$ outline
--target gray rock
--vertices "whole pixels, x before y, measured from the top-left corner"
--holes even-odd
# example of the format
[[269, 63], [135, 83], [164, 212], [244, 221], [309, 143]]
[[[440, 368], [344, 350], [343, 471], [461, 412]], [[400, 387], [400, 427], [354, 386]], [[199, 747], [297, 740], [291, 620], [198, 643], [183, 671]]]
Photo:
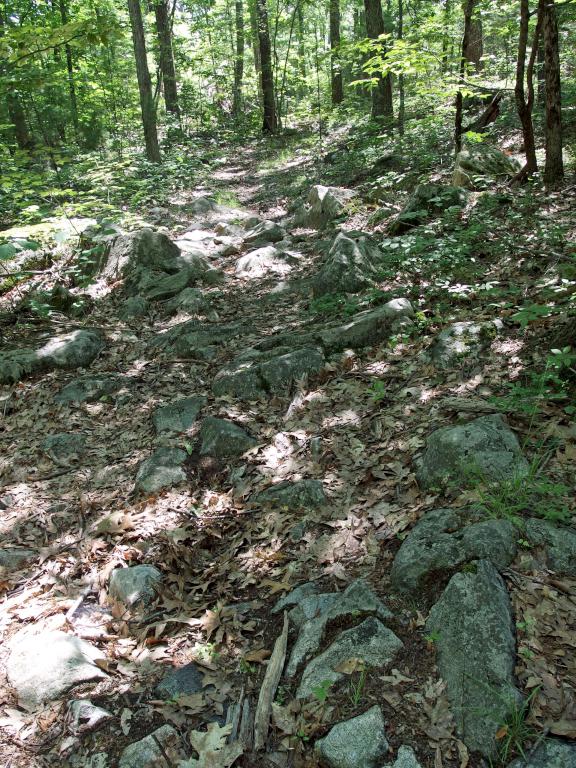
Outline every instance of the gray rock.
[[468, 476], [469, 480], [480, 479], [486, 482], [497, 481], [514, 476], [526, 476], [529, 469], [528, 463], [522, 454], [518, 441], [515, 435], [500, 416], [491, 414], [476, 419], [465, 424], [440, 429], [430, 434], [417, 474], [418, 481], [425, 488], [451, 480], [457, 480], [460, 484]]
[[264, 245], [271, 243], [275, 243], [284, 239], [286, 235], [286, 231], [279, 225], [269, 220], [266, 220], [259, 223], [245, 235], [244, 240], [245, 244], [253, 246]]
[[522, 699], [514, 684], [515, 646], [511, 605], [504, 582], [492, 564], [483, 560], [476, 563], [475, 572], [460, 573], [453, 576], [442, 596], [430, 612], [426, 626], [426, 631], [436, 636], [438, 669], [447, 686], [447, 693], [460, 737], [470, 750], [476, 750], [486, 757], [493, 755], [496, 748], [495, 733]]
[[382, 768], [422, 768], [413, 749], [409, 745], [401, 745], [398, 751], [396, 760], [392, 763], [387, 764]]
[[85, 445], [86, 439], [84, 435], [78, 434], [57, 433], [46, 437], [42, 443], [42, 449], [58, 466], [70, 466], [71, 464], [79, 462], [85, 451]]
[[84, 733], [92, 731], [96, 729], [113, 717], [111, 713], [106, 710], [95, 705], [90, 701], [86, 699], [71, 700], [69, 707], [72, 718], [72, 726], [74, 731], [78, 733]]
[[372, 614], [384, 620], [393, 616], [388, 609], [363, 580], [358, 580], [351, 583], [343, 593], [313, 595], [303, 599], [297, 608], [297, 616], [296, 623], [301, 623], [299, 635], [293, 648], [286, 669], [286, 675], [293, 678], [299, 667], [317, 651], [321, 644], [326, 627], [331, 620], [346, 616], [356, 616]]
[[88, 376], [75, 379], [61, 389], [55, 398], [59, 402], [65, 403], [70, 402], [94, 402], [105, 396], [115, 394], [128, 384], [129, 380], [119, 376], [109, 375], [96, 375], [94, 376]]
[[183, 265], [179, 248], [164, 234], [155, 231], [149, 228], [145, 228], [134, 232], [117, 236], [111, 243], [100, 264], [98, 264], [100, 276], [111, 282], [124, 278], [128, 278], [141, 267], [153, 271], [171, 273], [179, 271]]
[[349, 348], [360, 348], [380, 343], [390, 337], [395, 331], [397, 322], [405, 319], [409, 320], [414, 314], [413, 308], [407, 299], [398, 298], [376, 308], [359, 313], [353, 317], [345, 324], [327, 328], [319, 333], [319, 338], [323, 346], [327, 351], [334, 352]]
[[9, 573], [25, 566], [29, 561], [37, 556], [37, 552], [33, 550], [25, 548], [2, 548], [0, 551], [0, 573]]
[[204, 296], [200, 290], [196, 288], [190, 287], [183, 290], [173, 298], [167, 301], [164, 306], [167, 312], [171, 314], [179, 312], [184, 312], [190, 314], [198, 314], [205, 311], [209, 308], [209, 302]]
[[103, 654], [92, 645], [72, 635], [59, 631], [35, 631], [27, 628], [16, 633], [9, 644], [9, 656], [5, 667], [10, 685], [15, 689], [18, 699], [19, 705], [28, 711], [34, 711], [63, 694], [71, 688], [83, 683], [108, 677], [94, 662], [103, 658]]
[[547, 566], [558, 574], [576, 576], [576, 534], [573, 529], [559, 526], [547, 521], [534, 519], [528, 519], [525, 524], [524, 537], [529, 541], [531, 545], [542, 550]]
[[466, 190], [458, 186], [454, 186], [430, 184], [420, 184], [415, 189], [401, 212], [390, 225], [389, 230], [390, 235], [399, 235], [423, 223], [436, 215], [440, 215], [449, 208], [454, 207], [462, 208], [466, 204], [468, 196]]
[[212, 417], [207, 417], [202, 423], [200, 434], [200, 455], [209, 455], [218, 458], [228, 458], [241, 455], [256, 445], [257, 441], [238, 425], [230, 421]]
[[263, 505], [274, 505], [296, 510], [301, 509], [316, 508], [321, 506], [326, 503], [326, 498], [321, 481], [315, 480], [303, 480], [294, 482], [287, 481], [275, 484], [256, 496], [254, 500], [257, 503]]
[[377, 768], [390, 749], [386, 738], [384, 717], [379, 706], [374, 706], [363, 714], [349, 720], [336, 724], [324, 738], [317, 741], [315, 747], [318, 752], [331, 768]]
[[190, 320], [172, 327], [166, 332], [157, 336], [152, 342], [152, 347], [157, 347], [165, 350], [171, 354], [180, 357], [194, 356], [198, 351], [210, 346], [227, 342], [240, 335], [245, 331], [245, 327], [238, 323], [224, 324], [201, 324], [196, 320]]
[[189, 214], [195, 215], [218, 212], [220, 206], [219, 206], [215, 198], [208, 196], [200, 196], [193, 201], [188, 207]]
[[285, 276], [292, 270], [292, 265], [295, 260], [289, 256], [283, 253], [273, 246], [270, 245], [260, 248], [245, 255], [238, 259], [235, 270], [237, 277], [254, 279], [264, 277], [270, 274]]
[[126, 299], [123, 303], [118, 312], [120, 318], [124, 320], [138, 319], [147, 316], [150, 311], [150, 304], [143, 296], [133, 296]]
[[322, 228], [335, 219], [341, 216], [345, 213], [345, 206], [355, 195], [354, 191], [343, 188], [329, 187], [321, 185], [317, 185], [311, 188], [308, 198], [307, 226], [318, 229]]
[[572, 743], [549, 739], [538, 746], [534, 753], [530, 754], [527, 760], [523, 758], [518, 758], [509, 764], [508, 768], [576, 768], [576, 744]]
[[118, 768], [166, 768], [167, 763], [165, 754], [173, 765], [178, 765], [180, 760], [184, 760], [185, 754], [180, 737], [175, 729], [169, 725], [163, 725], [151, 734], [125, 748], [118, 763]]
[[139, 289], [148, 301], [159, 301], [171, 299], [188, 287], [197, 279], [197, 275], [192, 273], [187, 270], [182, 270], [176, 273], [163, 275], [163, 274], [148, 273], [148, 279], [140, 281]]
[[391, 584], [399, 592], [415, 594], [428, 583], [432, 583], [439, 574], [445, 574], [472, 560], [483, 559], [489, 560], [498, 568], [507, 567], [513, 561], [517, 551], [518, 530], [510, 520], [485, 519], [470, 509], [438, 509], [425, 514], [407, 536], [395, 557], [391, 572]]
[[466, 145], [456, 156], [453, 185], [474, 190], [478, 183], [483, 184], [505, 178], [512, 178], [520, 169], [520, 163], [515, 159], [484, 142]]
[[315, 348], [303, 348], [280, 355], [275, 355], [262, 361], [258, 355], [254, 360], [249, 359], [239, 360], [218, 373], [214, 380], [213, 391], [217, 396], [226, 395], [232, 395], [238, 398], [247, 400], [256, 399], [266, 394], [283, 395], [289, 392], [293, 383], [302, 376], [319, 372], [325, 365], [324, 357], [321, 351]]
[[315, 594], [317, 594], [319, 588], [316, 582], [307, 582], [299, 586], [279, 599], [272, 610], [273, 614], [278, 613], [291, 606], [298, 605], [302, 600]]
[[167, 405], [157, 408], [152, 415], [152, 420], [157, 433], [168, 432], [179, 433], [187, 431], [195, 422], [199, 413], [206, 403], [206, 398], [201, 396], [194, 396], [177, 400]]
[[156, 587], [162, 579], [160, 571], [152, 565], [141, 564], [113, 570], [110, 575], [108, 589], [110, 599], [129, 608], [133, 608], [139, 605], [148, 605], [154, 598], [156, 594]]
[[315, 296], [320, 296], [332, 293], [355, 293], [368, 287], [376, 285], [383, 259], [383, 255], [374, 240], [368, 235], [362, 232], [341, 232], [335, 238], [321, 269], [318, 274], [313, 280], [312, 288]]
[[162, 678], [155, 689], [155, 694], [162, 699], [173, 699], [183, 695], [191, 695], [202, 691], [204, 677], [197, 665], [192, 662], [180, 667], [172, 670]]
[[135, 490], [138, 492], [152, 494], [162, 489], [178, 485], [186, 480], [186, 474], [183, 467], [188, 455], [180, 449], [165, 447], [160, 447], [150, 457], [142, 462], [138, 469], [135, 482]]
[[273, 357], [259, 366], [259, 374], [269, 392], [273, 394], [284, 394], [288, 392], [295, 381], [305, 375], [317, 373], [322, 370], [325, 364], [324, 356], [320, 350], [313, 348], [304, 348], [286, 354]]
[[327, 681], [335, 683], [343, 678], [345, 674], [335, 671], [337, 667], [349, 658], [359, 658], [369, 667], [382, 668], [388, 666], [393, 660], [403, 645], [402, 641], [376, 618], [370, 617], [357, 626], [341, 633], [327, 649], [309, 663], [304, 671], [296, 694], [296, 698], [305, 698], [312, 694], [314, 689]]
[[453, 324], [439, 334], [432, 343], [425, 356], [440, 368], [448, 368], [466, 356], [475, 354], [490, 344], [502, 329], [503, 325], [502, 321], [496, 320], [483, 323], [459, 322]]
[[84, 328], [51, 338], [43, 345], [35, 349], [25, 349], [9, 351], [0, 355], [0, 384], [14, 383], [29, 375], [53, 369], [71, 369], [88, 366], [95, 359], [105, 346], [105, 335], [97, 328]]

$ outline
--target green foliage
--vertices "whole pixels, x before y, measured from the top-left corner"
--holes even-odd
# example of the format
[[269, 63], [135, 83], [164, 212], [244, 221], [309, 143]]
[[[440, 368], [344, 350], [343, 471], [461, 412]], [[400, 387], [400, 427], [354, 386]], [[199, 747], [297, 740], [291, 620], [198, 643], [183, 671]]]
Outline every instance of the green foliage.
[[334, 294], [326, 294], [311, 301], [308, 310], [311, 315], [328, 316], [352, 316], [359, 310], [360, 302], [356, 297], [350, 297], [345, 294], [336, 293]]
[[508, 765], [511, 760], [518, 755], [525, 759], [528, 745], [533, 742], [537, 735], [536, 729], [528, 720], [533, 703], [539, 692], [540, 687], [535, 687], [524, 701], [519, 702], [515, 701], [512, 706], [509, 714], [504, 723], [500, 724], [496, 735], [498, 743], [498, 751], [497, 764], [503, 766]]
[[367, 672], [367, 667], [363, 663], [359, 666], [358, 670], [351, 675], [348, 688], [349, 699], [354, 707], [358, 706], [362, 699], [366, 682]]
[[311, 690], [315, 698], [321, 703], [325, 703], [328, 697], [332, 683], [330, 680], [323, 680], [321, 684]]

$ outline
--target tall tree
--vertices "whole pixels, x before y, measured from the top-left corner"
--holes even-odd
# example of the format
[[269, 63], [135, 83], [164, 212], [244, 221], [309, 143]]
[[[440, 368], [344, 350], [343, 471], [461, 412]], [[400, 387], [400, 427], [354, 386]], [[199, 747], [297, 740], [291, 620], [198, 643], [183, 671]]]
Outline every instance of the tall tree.
[[[400, 135], [404, 135], [405, 119], [405, 98], [404, 75], [403, 71], [400, 71], [398, 79], [399, 105], [398, 116], [398, 127]], [[403, 40], [404, 34], [404, 4], [403, 0], [398, 0], [398, 27], [397, 34], [399, 40]]]
[[[478, 73], [482, 68], [483, 44], [483, 28], [478, 1], [476, 0], [473, 6], [469, 22], [469, 32], [468, 43], [465, 55], [467, 61], [472, 64]], [[464, 0], [464, 5], [466, 5], [466, 0]]]
[[543, 13], [543, 30], [545, 69], [545, 99], [546, 113], [545, 134], [546, 152], [544, 176], [545, 183], [549, 186], [555, 185], [564, 178], [564, 172], [562, 151], [563, 147], [562, 128], [561, 95], [561, 84], [558, 29], [555, 0], [546, 0]]
[[157, 132], [156, 115], [152, 93], [150, 76], [148, 66], [145, 40], [140, 0], [128, 0], [128, 5], [134, 50], [139, 91], [142, 120], [146, 151], [146, 155], [149, 161], [157, 163], [161, 161]]
[[329, 22], [330, 36], [331, 58], [331, 97], [333, 105], [339, 105], [343, 100], [343, 79], [339, 53], [338, 49], [340, 42], [340, 0], [330, 0], [329, 7]]
[[[463, 7], [464, 17], [464, 29], [461, 48], [461, 52], [459, 70], [459, 83], [462, 88], [464, 83], [466, 70], [466, 64], [469, 60], [468, 55], [472, 15], [474, 10], [475, 0], [466, 0]], [[463, 91], [459, 89], [456, 95], [455, 108], [455, 123], [454, 142], [456, 152], [460, 152], [462, 148], [462, 128], [463, 106]]]
[[307, 77], [306, 56], [305, 40], [304, 17], [303, 8], [304, 0], [297, 0], [296, 11], [297, 15], [298, 43], [298, 66], [299, 72], [302, 82], [302, 86], [304, 86]]
[[235, 47], [234, 77], [233, 98], [233, 114], [237, 117], [241, 114], [242, 108], [242, 93], [244, 66], [245, 32], [244, 34], [244, 11], [243, 0], [235, 0], [235, 30], [236, 34]]
[[177, 82], [173, 51], [171, 23], [167, 0], [156, 0], [154, 7], [159, 50], [159, 65], [163, 81], [164, 98], [167, 111], [177, 116], [180, 112], [178, 103]]
[[[393, 116], [392, 85], [391, 74], [389, 73], [383, 76], [379, 74], [376, 85], [372, 90], [372, 117]], [[370, 39], [377, 40], [385, 33], [382, 9], [381, 0], [364, 0], [366, 29], [367, 35]], [[381, 53], [385, 54], [386, 50], [385, 46], [382, 42], [380, 45]]]
[[[537, 170], [537, 161], [532, 116], [534, 97], [533, 73], [540, 36], [543, 7], [545, 0], [540, 0], [537, 19], [528, 66], [526, 68], [526, 57], [530, 17], [529, 0], [520, 0], [520, 25], [515, 88], [515, 101], [522, 127], [526, 159], [525, 165], [519, 175], [519, 179], [532, 174]], [[527, 97], [525, 90], [525, 76], [526, 77]]]
[[273, 134], [277, 132], [277, 119], [275, 95], [268, 16], [266, 0], [256, 0], [256, 12], [258, 27], [258, 34], [260, 58], [262, 98], [263, 102], [263, 132]]
[[[76, 133], [78, 136], [79, 126], [78, 110], [74, 74], [74, 66], [71, 47], [69, 43], [65, 43], [65, 52], [67, 67], [67, 74], [71, 113], [73, 126]], [[63, 25], [68, 22], [68, 12], [66, 0], [59, 0], [59, 7], [61, 19]]]

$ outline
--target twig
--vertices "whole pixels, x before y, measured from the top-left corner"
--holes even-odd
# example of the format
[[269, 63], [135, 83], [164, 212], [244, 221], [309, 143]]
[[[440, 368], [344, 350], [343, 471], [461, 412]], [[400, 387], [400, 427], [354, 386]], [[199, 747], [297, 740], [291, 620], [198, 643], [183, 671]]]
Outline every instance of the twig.
[[285, 611], [283, 631], [276, 641], [272, 655], [270, 659], [259, 695], [254, 721], [254, 751], [259, 751], [264, 747], [268, 733], [271, 709], [273, 701], [283, 668], [286, 656], [288, 631], [288, 617]]

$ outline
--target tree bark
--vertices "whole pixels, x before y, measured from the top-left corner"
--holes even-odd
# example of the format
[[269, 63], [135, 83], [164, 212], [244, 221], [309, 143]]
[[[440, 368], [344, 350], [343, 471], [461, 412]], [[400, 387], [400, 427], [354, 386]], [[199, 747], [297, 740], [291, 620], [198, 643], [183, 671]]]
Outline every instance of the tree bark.
[[480, 72], [482, 68], [483, 42], [483, 30], [481, 17], [479, 16], [478, 3], [475, 1], [470, 20], [469, 38], [466, 53], [466, 58], [474, 67], [476, 72]]
[[259, 99], [261, 104], [263, 102], [261, 68], [261, 61], [258, 30], [258, 20], [256, 10], [256, 0], [248, 0], [252, 44], [253, 50], [253, 55], [255, 72]]
[[244, 66], [245, 34], [244, 31], [244, 13], [243, 0], [235, 0], [235, 30], [236, 34], [235, 53], [234, 78], [233, 109], [234, 116], [238, 118], [242, 111], [242, 93]]
[[144, 32], [141, 9], [139, 0], [128, 0], [128, 6], [130, 18], [140, 99], [144, 137], [145, 141], [146, 155], [149, 161], [157, 163], [161, 161], [157, 132], [156, 115], [153, 101], [150, 76], [148, 67]]
[[450, 27], [452, 12], [452, 0], [444, 0], [443, 21], [442, 46], [442, 61], [441, 70], [444, 74], [448, 70], [449, 56]]
[[13, 91], [7, 94], [7, 107], [10, 120], [14, 127], [14, 135], [18, 149], [28, 151], [34, 148], [34, 142], [28, 129], [25, 112], [18, 94]]
[[330, 0], [329, 7], [330, 42], [331, 52], [331, 97], [333, 105], [339, 105], [343, 100], [343, 80], [338, 47], [340, 43], [340, 0]]
[[[464, 30], [461, 49], [459, 72], [460, 85], [464, 83], [466, 67], [470, 36], [471, 21], [475, 0], [466, 0], [464, 7]], [[455, 126], [454, 139], [455, 149], [457, 153], [461, 151], [462, 147], [462, 127], [463, 105], [463, 95], [461, 90], [457, 91], [455, 105]]]
[[[400, 72], [398, 79], [399, 100], [398, 121], [398, 127], [400, 135], [404, 135], [405, 119], [405, 99], [404, 76], [403, 72]], [[399, 40], [403, 39], [404, 6], [403, 0], [402, 0], [398, 0], [398, 26], [397, 35]]]
[[[387, 75], [378, 77], [377, 85], [372, 90], [372, 117], [393, 116], [392, 87], [391, 75], [388, 73]], [[382, 11], [381, 0], [364, 0], [366, 27], [367, 35], [370, 39], [377, 40], [384, 32], [384, 24]], [[386, 51], [386, 47], [382, 43], [381, 50], [383, 55]]]
[[545, 183], [548, 187], [555, 186], [564, 178], [564, 172], [562, 150], [563, 145], [562, 132], [561, 85], [558, 30], [555, 0], [546, 0], [543, 15], [543, 32], [545, 65], [546, 103], [546, 114], [545, 133], [546, 153], [544, 176]]
[[[71, 45], [65, 43], [65, 52], [67, 67], [67, 74], [71, 113], [73, 125], [76, 135], [78, 135], [79, 129], [79, 124], [77, 100], [74, 76], [74, 69]], [[68, 20], [68, 10], [66, 4], [66, 0], [59, 0], [59, 7], [62, 24], [66, 24]]]
[[[528, 37], [530, 13], [529, 6], [529, 0], [520, 0], [520, 23], [517, 64], [516, 69], [515, 96], [517, 111], [521, 122], [525, 149], [526, 164], [518, 176], [523, 179], [537, 171], [537, 161], [532, 116], [534, 98], [533, 75], [534, 65], [540, 33], [542, 17], [543, 0], [539, 1], [539, 9], [529, 62], [527, 70], [525, 65]], [[528, 97], [526, 98], [524, 81], [526, 76]]]
[[537, 103], [543, 107], [545, 104], [545, 72], [544, 49], [544, 42], [541, 28], [537, 56]]
[[177, 82], [172, 43], [172, 33], [167, 0], [156, 0], [154, 8], [159, 49], [159, 65], [163, 81], [164, 99], [167, 111], [177, 116], [180, 114], [177, 90]]
[[307, 77], [306, 56], [303, 5], [303, 0], [297, 0], [297, 6], [296, 8], [297, 12], [298, 34], [298, 65], [300, 76], [304, 85]]
[[267, 8], [266, 0], [256, 0], [256, 9], [261, 70], [261, 80], [263, 104], [263, 132], [273, 134], [277, 132], [277, 120], [273, 73]]

